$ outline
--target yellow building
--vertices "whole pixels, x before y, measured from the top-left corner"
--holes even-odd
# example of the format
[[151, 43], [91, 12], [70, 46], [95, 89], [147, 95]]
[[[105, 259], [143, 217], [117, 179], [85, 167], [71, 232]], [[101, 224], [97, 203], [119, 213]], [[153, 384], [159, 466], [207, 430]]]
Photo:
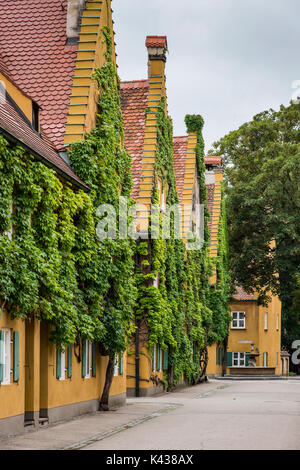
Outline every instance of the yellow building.
[[[281, 303], [278, 297], [271, 296], [271, 301], [267, 307], [259, 306], [255, 295], [248, 295], [239, 287], [232, 300], [228, 305], [229, 312], [231, 316], [226, 350], [223, 344], [215, 344], [208, 347], [208, 363], [206, 372], [208, 376], [216, 376], [224, 374], [237, 375], [265, 375], [280, 374], [281, 317]], [[209, 226], [210, 232], [210, 252], [212, 259], [217, 256], [218, 227], [221, 205], [221, 187], [223, 176], [220, 157], [208, 156], [206, 160], [206, 184], [208, 196], [208, 204], [211, 218]], [[214, 273], [210, 284], [215, 285], [216, 277]]]
[[227, 374], [234, 375], [280, 375], [281, 367], [280, 357], [281, 349], [281, 303], [278, 297], [272, 296], [270, 302], [267, 307], [259, 305], [255, 295], [246, 293], [239, 287], [230, 304], [231, 318], [227, 352]]
[[[148, 232], [153, 190], [157, 187], [162, 208], [166, 202], [168, 188], [155, 173], [155, 161], [158, 144], [157, 135], [158, 131], [157, 114], [158, 106], [162, 98], [166, 98], [166, 85], [165, 68], [167, 48], [167, 38], [163, 36], [149, 36], [145, 39], [148, 53], [148, 79], [144, 80], [121, 82], [121, 98], [125, 137], [125, 147], [132, 157], [132, 171], [134, 185], [132, 195], [136, 202], [143, 205], [138, 212], [139, 216], [137, 227], [138, 232]], [[127, 396], [147, 396], [163, 392], [163, 372], [167, 367], [166, 355], [157, 344], [151, 351], [147, 346], [148, 338], [148, 326], [144, 321], [138, 325], [136, 334], [127, 355]], [[159, 284], [159, 277], [152, 282], [156, 288]]]
[[[61, 183], [75, 192], [79, 190], [90, 192], [88, 187], [72, 170], [67, 161], [66, 147], [71, 143], [84, 138], [84, 134], [94, 127], [96, 120], [98, 91], [92, 78], [93, 70], [104, 63], [106, 50], [100, 33], [104, 26], [112, 27], [110, 0], [99, 1], [55, 0], [46, 3], [41, 0], [29, 0], [15, 4], [0, 1], [3, 20], [0, 33], [1, 45], [0, 68], [0, 133], [12, 147], [18, 146], [35, 160], [52, 169]], [[49, 338], [52, 326], [48, 322], [38, 320], [34, 313], [26, 319], [22, 319], [22, 311], [15, 319], [8, 313], [10, 306], [5, 300], [0, 299], [1, 310], [0, 319], [0, 437], [24, 431], [24, 426], [38, 426], [99, 409], [99, 399], [103, 389], [108, 358], [101, 356], [98, 345], [83, 339], [72, 345], [66, 345], [65, 352], [59, 352]], [[126, 354], [117, 357], [110, 394], [110, 404], [123, 404], [126, 396]], [[9, 241], [14, 240], [14, 228], [11, 224], [11, 229], [3, 234]]]

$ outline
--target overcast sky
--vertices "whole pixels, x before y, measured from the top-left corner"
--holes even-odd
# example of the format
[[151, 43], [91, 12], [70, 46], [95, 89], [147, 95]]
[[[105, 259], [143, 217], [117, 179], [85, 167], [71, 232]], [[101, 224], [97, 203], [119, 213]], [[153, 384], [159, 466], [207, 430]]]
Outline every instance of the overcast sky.
[[213, 142], [250, 119], [257, 113], [271, 107], [277, 110], [281, 103], [288, 104], [295, 91], [292, 87], [294, 81], [299, 80], [300, 90], [300, 0], [114, 0], [112, 4], [115, 26], [119, 71], [122, 80], [130, 80], [147, 78], [147, 55], [145, 47], [145, 35], [167, 35], [169, 52], [166, 65], [168, 104], [169, 112], [174, 122], [174, 135], [185, 135], [184, 114], [201, 114], [205, 121], [204, 135], [207, 152]]

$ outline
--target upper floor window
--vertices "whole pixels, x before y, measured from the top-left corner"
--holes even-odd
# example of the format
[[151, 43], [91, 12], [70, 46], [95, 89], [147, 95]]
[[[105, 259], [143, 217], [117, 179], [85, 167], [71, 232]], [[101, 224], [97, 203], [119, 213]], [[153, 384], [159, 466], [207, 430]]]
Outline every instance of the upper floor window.
[[231, 314], [232, 317], [231, 326], [232, 329], [244, 329], [246, 328], [245, 321], [245, 312], [243, 311], [232, 311]]
[[39, 132], [39, 108], [37, 104], [35, 103], [33, 103], [32, 108], [32, 126], [35, 131]]
[[268, 328], [268, 314], [269, 313], [265, 312], [264, 321], [264, 329], [267, 330]]
[[279, 330], [279, 314], [277, 314], [276, 321], [276, 329]]

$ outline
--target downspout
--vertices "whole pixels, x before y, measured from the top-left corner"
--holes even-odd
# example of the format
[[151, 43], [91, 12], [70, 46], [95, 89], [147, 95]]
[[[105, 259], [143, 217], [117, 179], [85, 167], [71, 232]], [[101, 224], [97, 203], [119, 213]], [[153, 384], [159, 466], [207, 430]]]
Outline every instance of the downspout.
[[135, 396], [138, 397], [140, 396], [140, 390], [139, 386], [140, 378], [140, 367], [139, 348], [139, 326], [140, 325], [136, 324], [135, 341], [135, 363], [136, 371], [135, 375], [136, 379], [135, 388]]

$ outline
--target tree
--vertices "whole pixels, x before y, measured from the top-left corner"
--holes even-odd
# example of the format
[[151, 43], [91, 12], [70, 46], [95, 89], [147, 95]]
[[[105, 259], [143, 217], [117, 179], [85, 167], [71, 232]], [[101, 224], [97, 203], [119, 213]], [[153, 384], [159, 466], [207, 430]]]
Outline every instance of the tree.
[[292, 339], [299, 339], [299, 325], [293, 312], [293, 302], [297, 276], [300, 271], [300, 219], [299, 215], [300, 203], [300, 103], [291, 102], [289, 106], [281, 106], [279, 111], [269, 110], [256, 115], [250, 122], [244, 124], [238, 129], [231, 132], [214, 144], [213, 153], [218, 152], [223, 155], [226, 165], [225, 180], [227, 184], [227, 206], [228, 216], [231, 276], [233, 283], [241, 285], [249, 292], [258, 291], [260, 303], [268, 303], [269, 293], [278, 294], [283, 304], [283, 345], [290, 349]]

